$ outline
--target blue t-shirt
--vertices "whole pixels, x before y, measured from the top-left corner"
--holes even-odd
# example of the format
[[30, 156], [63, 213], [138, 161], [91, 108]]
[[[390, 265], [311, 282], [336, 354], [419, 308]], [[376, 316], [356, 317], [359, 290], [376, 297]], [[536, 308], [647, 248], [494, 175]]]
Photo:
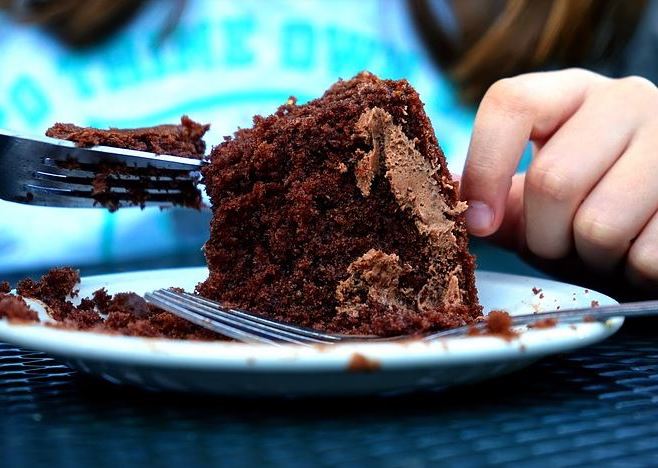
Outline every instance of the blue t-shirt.
[[[172, 4], [163, 0], [153, 2], [108, 41], [85, 52], [68, 49], [39, 28], [17, 24], [0, 15], [0, 54], [3, 58], [3, 72], [0, 76], [0, 127], [27, 134], [41, 135], [54, 121], [101, 127], [133, 127], [177, 122], [182, 113], [213, 126], [205, 138], [210, 147], [240, 127], [249, 127], [253, 114], [270, 114], [292, 94], [302, 102], [318, 96], [338, 78], [348, 78], [365, 69], [385, 78], [406, 78], [419, 90], [453, 172], [460, 172], [467, 149], [473, 112], [457, 104], [452, 88], [432, 63], [416, 34], [404, 1], [241, 1], [191, 0], [175, 30], [161, 41], [161, 34]], [[207, 237], [209, 213], [182, 209], [123, 209], [113, 215], [102, 209], [55, 209], [0, 202], [0, 272], [73, 264], [80, 266], [155, 257], [201, 247]]]

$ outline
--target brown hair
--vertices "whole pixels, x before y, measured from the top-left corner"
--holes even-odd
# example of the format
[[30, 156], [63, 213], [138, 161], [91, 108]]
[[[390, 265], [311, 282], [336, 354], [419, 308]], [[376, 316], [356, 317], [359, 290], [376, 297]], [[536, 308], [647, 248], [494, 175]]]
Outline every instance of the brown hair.
[[[501, 78], [550, 66], [569, 66], [586, 65], [607, 57], [620, 49], [633, 32], [646, 4], [646, 0], [452, 0], [459, 30], [456, 38], [450, 36], [441, 26], [429, 0], [407, 0], [420, 33], [436, 61], [444, 67], [457, 84], [464, 100], [471, 102], [478, 100], [492, 83]], [[103, 39], [118, 26], [133, 16], [147, 0], [67, 0], [33, 1], [0, 0], [0, 7], [22, 20], [47, 26], [68, 44], [75, 46], [85, 46]], [[161, 37], [166, 36], [176, 24], [185, 6], [186, 0], [176, 0], [161, 33]]]
[[457, 84], [464, 101], [476, 102], [492, 83], [502, 78], [547, 67], [584, 66], [606, 58], [619, 51], [633, 32], [645, 7], [646, 0], [504, 0], [492, 1], [470, 0], [454, 0], [452, 4], [458, 30], [452, 37], [441, 25], [428, 0], [409, 0], [409, 6], [419, 32], [435, 60], [444, 67]]
[[[67, 0], [33, 1], [0, 0], [0, 9], [4, 9], [21, 21], [39, 24], [45, 26], [66, 43], [72, 46], [80, 47], [94, 44], [106, 38], [120, 26], [126, 22], [145, 4], [147, 0]], [[186, 0], [178, 0], [172, 2], [169, 17], [163, 26], [160, 36], [164, 36], [175, 26], [185, 6]]]

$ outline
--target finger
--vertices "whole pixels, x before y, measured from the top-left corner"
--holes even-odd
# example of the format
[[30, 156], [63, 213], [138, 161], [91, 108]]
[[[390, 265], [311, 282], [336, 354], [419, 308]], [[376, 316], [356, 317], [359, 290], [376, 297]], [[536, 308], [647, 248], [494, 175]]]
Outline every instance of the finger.
[[[597, 183], [613, 165], [627, 146], [644, 115], [644, 110], [635, 106], [623, 106], [627, 91], [623, 85], [608, 88], [602, 87], [600, 93], [592, 92], [582, 105], [566, 123], [550, 138], [539, 152], [528, 170], [525, 195], [526, 238], [528, 247], [534, 254], [545, 258], [554, 259], [566, 256], [572, 247], [572, 224], [576, 210]], [[618, 108], [617, 112], [609, 111]]]
[[525, 245], [524, 212], [524, 196], [525, 174], [517, 174], [513, 176], [510, 190], [507, 198], [505, 211], [503, 219], [499, 228], [491, 237], [492, 241], [508, 249], [522, 251]]
[[631, 282], [639, 286], [656, 286], [658, 283], [658, 213], [655, 213], [634, 242], [628, 254], [626, 270], [627, 276]]
[[633, 239], [637, 237], [656, 210], [658, 203], [658, 159], [655, 152], [655, 135], [658, 131], [658, 121], [640, 128], [626, 151], [590, 193], [577, 210], [573, 224], [573, 232], [576, 249], [581, 258], [591, 266], [604, 271], [609, 270], [618, 264], [630, 247]]
[[473, 133], [462, 178], [462, 199], [468, 201], [470, 207], [466, 214], [467, 224], [471, 233], [481, 236], [489, 235], [496, 231], [503, 219], [508, 192], [521, 155], [530, 139], [544, 140], [549, 136], [581, 106], [589, 87], [606, 79], [585, 70], [573, 69], [556, 72], [537, 73], [501, 80], [492, 86], [483, 99], [476, 116]]

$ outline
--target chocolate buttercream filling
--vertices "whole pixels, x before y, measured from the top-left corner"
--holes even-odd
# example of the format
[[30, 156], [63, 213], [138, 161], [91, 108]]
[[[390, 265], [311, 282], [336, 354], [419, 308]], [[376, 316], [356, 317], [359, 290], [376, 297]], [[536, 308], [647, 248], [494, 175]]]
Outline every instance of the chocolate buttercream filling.
[[[461, 303], [462, 293], [459, 282], [461, 271], [457, 268], [447, 273], [441, 273], [441, 266], [452, 259], [456, 244], [456, 239], [453, 233], [455, 222], [448, 216], [454, 216], [466, 210], [465, 202], [459, 202], [453, 207], [449, 207], [441, 193], [441, 184], [436, 176], [440, 168], [435, 166], [416, 149], [415, 142], [407, 137], [401, 126], [395, 125], [391, 115], [382, 109], [376, 107], [363, 112], [356, 125], [356, 132], [372, 144], [372, 148], [369, 152], [359, 151], [355, 174], [357, 186], [364, 196], [369, 197], [373, 183], [383, 169], [392, 192], [399, 206], [410, 213], [419, 232], [429, 239], [426, 248], [429, 262], [427, 283], [421, 288], [416, 297], [416, 307], [421, 311], [432, 309], [442, 306]], [[371, 250], [354, 261], [348, 268], [349, 278], [337, 287], [338, 312], [358, 314], [358, 306], [366, 297], [375, 302], [388, 306], [403, 306], [408, 296], [408, 291], [394, 293], [400, 274], [404, 272], [396, 254]], [[364, 277], [378, 277], [374, 272], [382, 269], [395, 272], [394, 280], [383, 285], [378, 281], [363, 281]], [[360, 298], [356, 303], [354, 297]], [[391, 265], [398, 265], [397, 269]]]
[[401, 264], [399, 257], [394, 254], [387, 254], [377, 249], [371, 249], [348, 266], [349, 277], [338, 285], [336, 293], [339, 304], [337, 312], [357, 317], [363, 309], [368, 307], [368, 303], [377, 303], [387, 307], [408, 308], [413, 302], [413, 291], [399, 288], [399, 283], [401, 276], [411, 271], [411, 266]]

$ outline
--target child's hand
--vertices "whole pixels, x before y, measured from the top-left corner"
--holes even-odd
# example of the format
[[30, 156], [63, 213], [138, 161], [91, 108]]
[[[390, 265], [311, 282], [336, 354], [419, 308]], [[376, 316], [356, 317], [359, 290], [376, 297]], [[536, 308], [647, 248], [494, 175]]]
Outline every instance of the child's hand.
[[[573, 69], [561, 71], [529, 74], [499, 81], [490, 88], [479, 107], [466, 165], [461, 181], [462, 198], [471, 205], [466, 215], [469, 232], [478, 236], [496, 235], [501, 241], [528, 249], [540, 258], [557, 259], [567, 256], [573, 249], [588, 266], [601, 271], [609, 271], [624, 261], [627, 277], [637, 284], [658, 284], [658, 88], [649, 81], [638, 77], [611, 79], [584, 70]], [[535, 156], [526, 174], [513, 176], [528, 140], [535, 143]]]

